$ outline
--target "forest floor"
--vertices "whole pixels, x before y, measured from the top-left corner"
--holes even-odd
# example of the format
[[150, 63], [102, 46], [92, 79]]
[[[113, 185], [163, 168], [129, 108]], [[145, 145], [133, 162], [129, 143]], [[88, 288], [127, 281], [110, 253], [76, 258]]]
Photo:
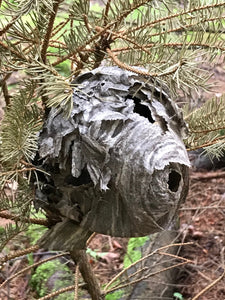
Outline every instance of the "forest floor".
[[225, 275], [224, 277], [225, 267], [224, 263], [225, 261], [225, 171], [219, 171], [215, 172], [191, 172], [190, 188], [188, 197], [180, 213], [180, 230], [182, 231], [183, 241], [188, 242], [193, 242], [193, 245], [184, 246], [181, 256], [191, 259], [193, 263], [187, 265], [181, 269], [177, 284], [180, 284], [180, 292], [184, 297], [184, 299], [191, 299], [203, 290], [203, 289], [212, 285], [210, 289], [202, 295], [199, 299], [204, 300], [225, 300]]

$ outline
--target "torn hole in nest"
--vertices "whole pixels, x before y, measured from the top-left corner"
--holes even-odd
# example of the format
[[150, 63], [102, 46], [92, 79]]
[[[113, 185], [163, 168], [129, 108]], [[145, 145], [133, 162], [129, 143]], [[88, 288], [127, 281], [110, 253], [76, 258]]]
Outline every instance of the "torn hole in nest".
[[130, 98], [132, 99], [135, 105], [134, 104], [134, 109], [133, 111], [141, 116], [142, 116], [148, 119], [150, 123], [155, 123], [155, 121], [152, 116], [151, 112], [148, 106], [141, 103], [141, 100], [136, 97], [131, 97], [133, 96], [128, 95], [127, 99]]
[[154, 123], [155, 122], [153, 118], [152, 119], [152, 115], [150, 109], [149, 110], [148, 106], [141, 104], [141, 100], [136, 98], [133, 98], [134, 104], [135, 104], [134, 108], [134, 112], [137, 113], [142, 116], [148, 119], [150, 123]]
[[168, 185], [169, 189], [173, 192], [177, 192], [180, 184], [181, 179], [181, 175], [177, 172], [174, 170], [172, 170], [169, 174]]

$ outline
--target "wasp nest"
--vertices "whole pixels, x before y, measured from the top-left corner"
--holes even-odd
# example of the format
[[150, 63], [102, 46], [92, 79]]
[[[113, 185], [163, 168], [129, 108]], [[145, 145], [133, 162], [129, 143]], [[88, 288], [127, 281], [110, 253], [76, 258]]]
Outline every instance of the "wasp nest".
[[187, 130], [181, 113], [175, 104], [170, 98], [167, 88], [154, 79], [115, 67], [101, 67], [77, 77], [74, 82], [73, 107], [70, 117], [66, 119], [63, 112], [53, 108], [50, 112], [40, 135], [39, 144], [39, 164], [49, 175], [40, 175], [40, 188], [36, 193], [35, 207], [44, 209], [53, 225], [41, 241], [41, 245], [53, 249], [64, 249], [81, 248], [85, 246], [85, 242], [92, 232], [96, 232], [114, 236], [127, 237], [144, 236], [169, 227], [175, 216], [180, 204], [185, 199], [188, 189], [188, 170], [189, 162], [185, 147], [182, 141], [182, 135]]

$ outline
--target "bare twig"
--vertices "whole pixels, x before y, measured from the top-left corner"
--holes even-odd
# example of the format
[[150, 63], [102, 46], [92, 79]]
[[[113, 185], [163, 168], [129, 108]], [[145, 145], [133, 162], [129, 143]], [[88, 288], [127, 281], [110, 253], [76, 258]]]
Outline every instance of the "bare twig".
[[21, 270], [13, 275], [9, 277], [0, 285], [0, 289], [4, 287], [7, 284], [13, 279], [22, 274], [25, 273], [31, 269], [36, 267], [42, 264], [51, 260], [53, 260], [62, 256], [67, 255], [70, 253], [68, 252], [64, 252], [62, 253], [61, 253], [46, 259], [38, 262]]
[[78, 300], [78, 290], [79, 274], [79, 265], [77, 265], [75, 269], [74, 279], [75, 277], [74, 284], [75, 282], [74, 287], [74, 300]]
[[143, 257], [137, 261], [133, 263], [128, 267], [123, 270], [118, 274], [105, 286], [104, 291], [106, 291], [119, 277], [128, 271], [128, 269], [132, 268], [132, 267], [146, 259], [156, 254], [159, 254], [160, 251], [167, 249], [171, 247], [173, 247], [189, 245], [194, 244], [191, 242], [187, 242], [189, 243], [177, 243], [164, 246], [159, 248], [155, 250], [149, 254]]
[[167, 71], [160, 73], [151, 73], [144, 71], [140, 69], [137, 69], [126, 64], [120, 61], [114, 53], [108, 48], [106, 50], [109, 56], [114, 62], [116, 64], [123, 69], [139, 74], [144, 76], [159, 77], [166, 76], [175, 73], [181, 66], [185, 64], [184, 60], [183, 62], [182, 60], [177, 63], [169, 68]]
[[89, 33], [91, 33], [91, 28], [90, 28], [87, 15], [83, 14], [84, 23]]
[[12, 48], [6, 44], [4, 42], [0, 41], [0, 46], [2, 47], [10, 53], [14, 55], [22, 61], [25, 61], [26, 59], [22, 54]]
[[86, 250], [72, 250], [70, 253], [70, 254], [72, 258], [79, 266], [80, 271], [82, 276], [84, 280], [87, 284], [88, 286], [87, 288], [92, 298], [92, 300], [98, 300], [103, 299], [102, 296], [98, 281], [95, 275], [92, 270], [90, 265], [88, 261], [87, 255], [85, 251]]
[[107, 1], [104, 14], [104, 26], [107, 25], [108, 19], [108, 15], [110, 7], [111, 0], [107, 0]]
[[26, 249], [17, 251], [12, 254], [7, 255], [2, 258], [0, 258], [0, 264], [2, 264], [8, 261], [17, 257], [23, 256], [24, 255], [38, 250], [39, 248], [39, 246], [37, 245], [35, 245], [31, 247]]
[[86, 243], [86, 245], [89, 245], [90, 243], [97, 234], [97, 233], [94, 232], [89, 238]]
[[66, 25], [70, 20], [70, 18], [66, 19], [67, 20], [60, 22], [56, 27], [55, 25], [55, 29], [54, 27], [52, 31], [51, 37], [55, 36], [58, 32], [60, 32], [61, 29], [66, 26]]
[[199, 149], [210, 146], [216, 144], [225, 138], [223, 137], [218, 137], [220, 138], [215, 138], [213, 141], [209, 142], [207, 142], [203, 144], [196, 146], [190, 147], [192, 148], [187, 148], [187, 151], [191, 151]]
[[109, 56], [115, 63], [117, 65], [123, 69], [139, 74], [145, 76], [150, 76], [150, 73], [148, 72], [137, 69], [134, 68], [120, 61], [112, 51], [108, 48], [106, 50]]
[[125, 283], [127, 284], [120, 285], [116, 287], [111, 289], [104, 293], [106, 294], [110, 293], [119, 289], [121, 289], [131, 285], [132, 283], [132, 285], [144, 280], [148, 279], [150, 277], [154, 276], [158, 274], [169, 270], [175, 268], [179, 267], [188, 263], [192, 261], [186, 261], [184, 262], [178, 263], [176, 264], [155, 272], [151, 273], [147, 275], [137, 279], [131, 282]]
[[224, 178], [225, 176], [225, 171], [220, 171], [222, 172], [210, 172], [205, 174], [205, 173], [200, 172], [196, 172], [191, 174], [191, 179], [198, 180], [206, 180], [218, 178]]
[[2, 211], [4, 212], [0, 212], [0, 217], [2, 218], [9, 219], [15, 221], [22, 221], [26, 223], [28, 223], [40, 225], [47, 226], [47, 228], [50, 224], [48, 220], [46, 219], [29, 218], [26, 218], [19, 216], [6, 212]]
[[[7, 23], [7, 24], [4, 28], [0, 30], [0, 36], [1, 36], [8, 31], [11, 26], [18, 20], [19, 16], [17, 15], [13, 17], [11, 21]], [[0, 5], [1, 7], [1, 3], [0, 1]]]
[[207, 286], [195, 296], [191, 299], [193, 300], [196, 300], [213, 287], [221, 280], [224, 278], [225, 274], [225, 269], [223, 273], [219, 278], [218, 278], [212, 282], [212, 283]]
[[9, 106], [10, 104], [10, 98], [11, 98], [8, 91], [8, 87], [6, 81], [3, 81], [2, 84], [2, 89], [5, 101], [6, 106]]
[[53, 297], [55, 297], [68, 291], [72, 291], [74, 289], [74, 285], [73, 285], [66, 287], [51, 293], [43, 297], [38, 299], [39, 300], [44, 300], [53, 299]]

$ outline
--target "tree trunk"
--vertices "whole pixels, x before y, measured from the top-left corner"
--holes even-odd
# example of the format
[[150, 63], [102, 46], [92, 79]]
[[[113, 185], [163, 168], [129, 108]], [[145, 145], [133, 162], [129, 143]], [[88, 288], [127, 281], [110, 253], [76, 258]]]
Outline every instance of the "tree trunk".
[[[173, 299], [174, 287], [176, 280], [176, 276], [177, 268], [172, 268], [162, 271], [164, 269], [171, 267], [177, 263], [174, 259], [166, 255], [158, 254], [154, 254], [143, 261], [136, 266], [131, 269], [130, 275], [138, 270], [142, 268], [144, 271], [138, 274], [139, 279], [142, 277], [146, 278], [133, 285], [128, 297], [122, 298], [123, 300], [152, 299]], [[150, 235], [150, 242], [148, 241], [141, 248], [143, 253], [142, 257], [150, 254], [162, 247], [167, 245], [174, 244], [178, 233], [174, 230], [170, 230]], [[172, 254], [176, 254], [178, 249], [176, 246], [163, 249], [162, 252], [166, 252]]]

